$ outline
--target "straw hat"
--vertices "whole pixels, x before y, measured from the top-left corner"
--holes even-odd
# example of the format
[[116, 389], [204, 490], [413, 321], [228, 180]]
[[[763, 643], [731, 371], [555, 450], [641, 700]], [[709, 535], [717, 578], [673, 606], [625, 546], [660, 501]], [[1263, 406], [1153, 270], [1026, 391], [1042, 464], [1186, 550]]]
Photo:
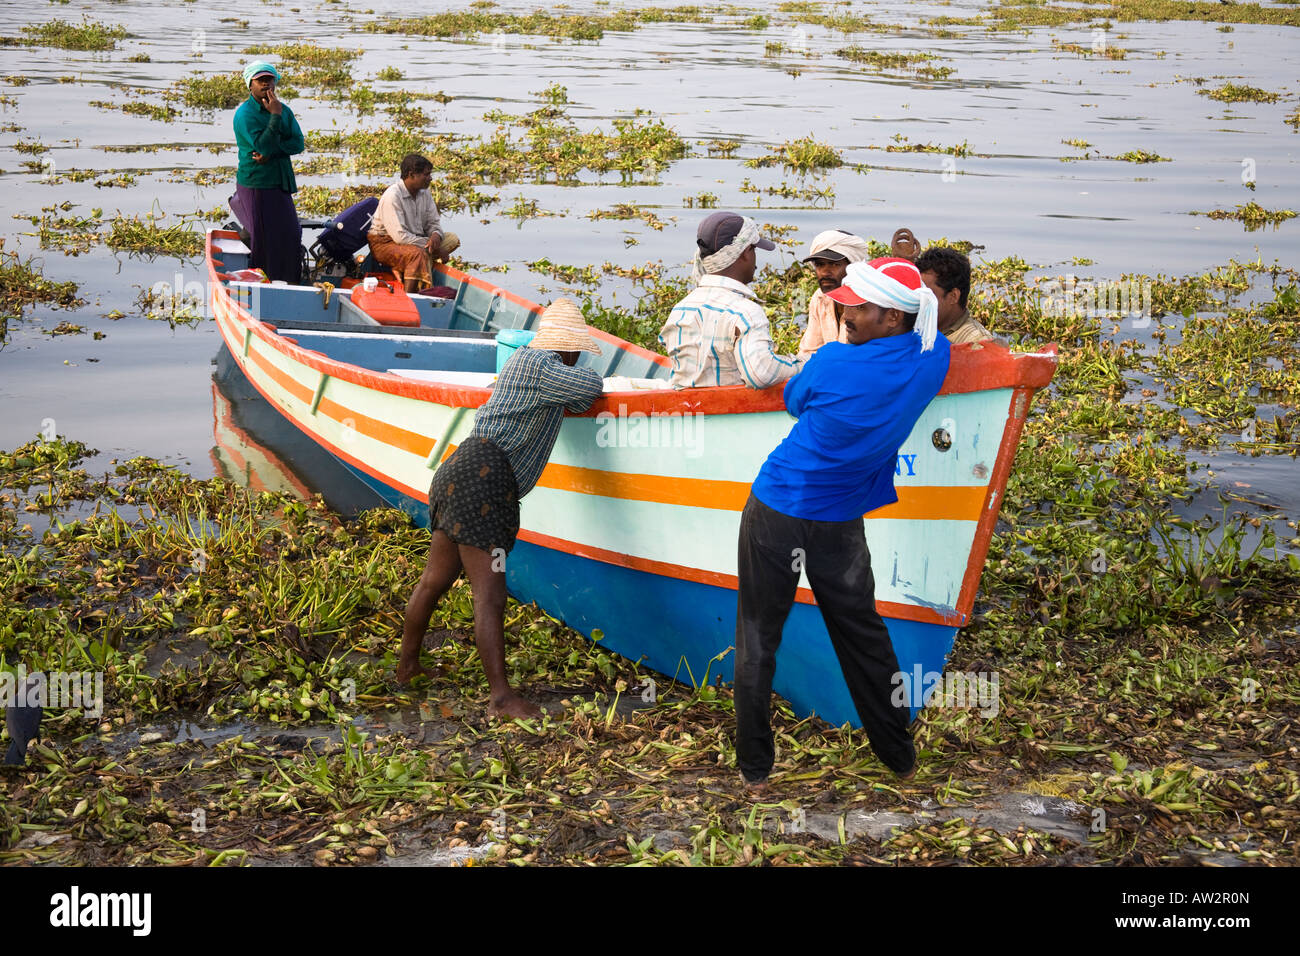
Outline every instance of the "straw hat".
[[536, 336], [529, 342], [528, 347], [558, 351], [585, 351], [600, 354], [601, 350], [595, 339], [588, 334], [585, 320], [577, 304], [569, 298], [560, 298], [551, 303], [542, 313]]

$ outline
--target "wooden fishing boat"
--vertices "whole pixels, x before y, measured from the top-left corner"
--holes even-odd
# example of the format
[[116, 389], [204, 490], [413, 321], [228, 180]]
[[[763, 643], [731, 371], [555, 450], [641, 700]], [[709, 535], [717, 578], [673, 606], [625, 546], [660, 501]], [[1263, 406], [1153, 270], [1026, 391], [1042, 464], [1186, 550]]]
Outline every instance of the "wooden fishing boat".
[[[594, 329], [603, 354], [581, 358], [607, 378], [607, 394], [585, 414], [566, 417], [548, 466], [535, 489], [522, 501], [520, 537], [505, 566], [509, 591], [613, 651], [671, 677], [697, 682], [731, 679], [735, 623], [737, 541], [740, 512], [760, 465], [793, 425], [778, 387], [758, 392], [741, 386], [677, 391], [665, 388], [668, 359]], [[350, 291], [239, 281], [229, 275], [247, 266], [248, 252], [234, 232], [212, 231], [207, 236], [211, 307], [228, 349], [250, 382], [282, 416], [393, 504], [428, 525], [427, 492], [434, 470], [470, 432], [476, 407], [486, 402], [498, 355], [497, 332], [535, 327], [541, 307], [481, 279], [445, 266], [434, 280], [454, 290], [454, 299], [410, 297], [419, 323], [396, 327], [379, 324], [352, 303]], [[1056, 350], [1024, 355], [991, 345], [955, 347], [944, 388], [922, 415], [898, 454], [895, 478], [899, 501], [864, 517], [877, 588], [876, 599], [904, 672], [942, 672], [958, 628], [969, 622], [982, 569], [1031, 397], [1055, 374]], [[785, 629], [774, 687], [801, 715], [815, 713], [835, 724], [858, 721], [806, 578]]]

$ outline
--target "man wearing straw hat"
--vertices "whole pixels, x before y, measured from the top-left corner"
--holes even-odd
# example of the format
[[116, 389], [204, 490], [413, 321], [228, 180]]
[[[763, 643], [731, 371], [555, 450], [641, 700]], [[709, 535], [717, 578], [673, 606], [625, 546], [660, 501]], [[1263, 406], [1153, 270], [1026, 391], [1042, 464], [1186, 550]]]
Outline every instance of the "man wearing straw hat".
[[847, 343], [831, 342], [821, 347], [784, 389], [785, 406], [798, 421], [761, 467], [742, 515], [738, 547], [738, 597], [735, 668], [736, 760], [747, 786], [762, 790], [775, 760], [769, 707], [776, 655], [803, 569], [806, 573], [856, 709], [876, 756], [900, 777], [910, 778], [916, 764], [907, 708], [893, 705], [892, 697], [898, 665], [887, 628], [875, 608], [873, 579], [862, 516], [898, 500], [892, 483], [898, 450], [945, 379], [949, 362], [949, 342], [937, 333], [937, 302], [913, 264], [896, 256], [848, 265], [843, 283], [828, 296], [842, 305]]
[[421, 646], [434, 609], [464, 569], [473, 593], [476, 644], [489, 684], [488, 716], [527, 718], [540, 715], [538, 706], [519, 695], [507, 681], [504, 651], [503, 619], [506, 597], [504, 558], [514, 545], [519, 528], [519, 500], [536, 486], [556, 441], [565, 411], [584, 412], [603, 392], [602, 378], [594, 369], [575, 366], [581, 351], [599, 354], [601, 349], [587, 330], [581, 311], [571, 299], [557, 299], [542, 313], [539, 330], [527, 347], [516, 350], [501, 370], [489, 399], [478, 411], [471, 434], [437, 470], [429, 492], [431, 545], [425, 569], [407, 606], [396, 677], [402, 684], [419, 674], [434, 676], [418, 663]]
[[297, 284], [301, 281], [301, 228], [294, 205], [293, 194], [297, 188], [290, 157], [305, 150], [303, 134], [290, 108], [277, 98], [275, 88], [280, 76], [272, 63], [258, 60], [249, 64], [243, 71], [243, 79], [250, 92], [249, 98], [236, 110], [233, 123], [239, 154], [235, 194], [231, 199], [231, 206], [250, 234], [250, 266], [262, 268], [270, 279]]
[[674, 388], [745, 384], [756, 389], [767, 388], [788, 378], [800, 369], [800, 360], [774, 354], [767, 315], [749, 286], [756, 272], [756, 249], [773, 250], [776, 245], [761, 236], [755, 220], [726, 211], [709, 215], [698, 227], [693, 277], [698, 286], [675, 305], [658, 337], [673, 363], [670, 381]]

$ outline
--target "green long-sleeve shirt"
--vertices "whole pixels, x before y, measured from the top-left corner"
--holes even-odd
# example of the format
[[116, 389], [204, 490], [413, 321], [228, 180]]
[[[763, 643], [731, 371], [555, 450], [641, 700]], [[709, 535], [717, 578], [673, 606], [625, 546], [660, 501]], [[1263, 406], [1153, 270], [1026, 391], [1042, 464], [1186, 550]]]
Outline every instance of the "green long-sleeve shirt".
[[[274, 115], [251, 96], [237, 109], [234, 118], [234, 129], [239, 152], [237, 183], [250, 188], [279, 188], [292, 193], [297, 189], [290, 156], [304, 151], [305, 145], [303, 134], [290, 108], [284, 104], [280, 115]], [[251, 155], [256, 151], [267, 159], [260, 164]]]

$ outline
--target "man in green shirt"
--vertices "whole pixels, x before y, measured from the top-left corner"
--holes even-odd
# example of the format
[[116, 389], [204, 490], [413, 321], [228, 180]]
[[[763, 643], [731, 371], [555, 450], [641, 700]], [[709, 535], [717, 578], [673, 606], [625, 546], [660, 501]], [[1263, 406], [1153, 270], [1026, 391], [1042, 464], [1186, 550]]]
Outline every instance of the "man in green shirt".
[[290, 108], [278, 99], [274, 88], [280, 77], [275, 67], [266, 61], [255, 61], [245, 68], [243, 75], [251, 96], [235, 111], [234, 129], [239, 152], [236, 193], [231, 202], [250, 234], [250, 266], [262, 268], [270, 279], [297, 284], [301, 281], [301, 231], [292, 196], [297, 189], [290, 156], [305, 151], [303, 134]]

